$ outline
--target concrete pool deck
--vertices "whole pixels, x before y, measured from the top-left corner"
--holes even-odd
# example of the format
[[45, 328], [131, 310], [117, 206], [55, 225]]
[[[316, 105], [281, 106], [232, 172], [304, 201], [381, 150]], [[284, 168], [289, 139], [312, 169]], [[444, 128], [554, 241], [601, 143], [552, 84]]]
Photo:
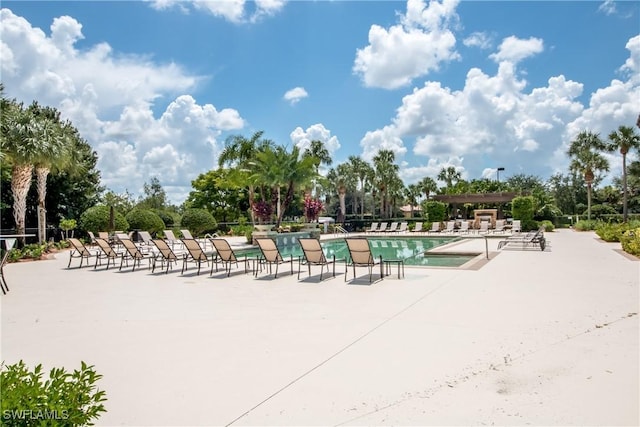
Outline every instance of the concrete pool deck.
[[[496, 250], [499, 239], [488, 239], [491, 261], [478, 261], [476, 268], [406, 268], [404, 280], [393, 275], [369, 285], [363, 268], [358, 269], [358, 280], [345, 283], [342, 275], [318, 282], [319, 268], [312, 268], [312, 277], [285, 274], [276, 278], [234, 272], [228, 279], [220, 273], [196, 275], [192, 265], [183, 277], [176, 268], [167, 275], [142, 269], [135, 272], [87, 268], [67, 270], [68, 252], [61, 252], [52, 260], [8, 265], [5, 270], [11, 292], [1, 297], [1, 359], [8, 365], [21, 359], [31, 366], [78, 368], [82, 359], [104, 376], [98, 384], [107, 394], [106, 411], [96, 425], [157, 426], [252, 425], [640, 425], [640, 395], [639, 304], [640, 262], [618, 252], [619, 244], [602, 243], [594, 233], [562, 230], [547, 235], [552, 244], [545, 250]], [[446, 247], [446, 251], [483, 253], [485, 239], [473, 239]]]

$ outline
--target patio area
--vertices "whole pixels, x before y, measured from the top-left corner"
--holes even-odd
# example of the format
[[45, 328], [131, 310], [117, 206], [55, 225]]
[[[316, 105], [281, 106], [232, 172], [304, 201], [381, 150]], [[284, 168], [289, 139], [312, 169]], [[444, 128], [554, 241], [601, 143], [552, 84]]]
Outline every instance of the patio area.
[[[1, 296], [1, 357], [7, 365], [22, 359], [31, 366], [78, 368], [83, 360], [104, 376], [98, 386], [107, 392], [106, 410], [96, 424], [105, 426], [336, 425], [640, 425], [640, 393], [639, 306], [640, 262], [617, 251], [620, 245], [604, 243], [592, 232], [579, 233], [566, 229], [547, 234], [551, 243], [546, 250], [497, 250], [499, 238], [488, 238], [490, 261], [479, 256], [472, 268], [406, 268], [404, 280], [391, 275], [370, 285], [362, 267], [356, 281], [344, 282], [344, 264], [337, 264], [337, 276], [318, 282], [319, 267], [312, 268], [312, 274], [273, 276], [244, 274], [242, 265], [227, 278], [223, 272], [196, 275], [193, 266], [181, 277], [179, 267], [168, 274], [88, 267], [67, 269], [68, 252], [61, 252], [52, 260], [7, 265], [5, 271], [11, 292]], [[484, 253], [485, 238], [472, 238], [441, 250]]]

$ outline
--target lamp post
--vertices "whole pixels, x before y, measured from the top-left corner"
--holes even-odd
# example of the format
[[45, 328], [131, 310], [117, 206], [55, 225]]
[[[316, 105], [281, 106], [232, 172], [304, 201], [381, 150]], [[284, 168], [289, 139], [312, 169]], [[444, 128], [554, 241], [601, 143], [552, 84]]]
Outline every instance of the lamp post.
[[497, 170], [497, 182], [499, 182], [499, 178], [500, 172], [505, 170], [505, 168], [503, 167], [498, 167]]

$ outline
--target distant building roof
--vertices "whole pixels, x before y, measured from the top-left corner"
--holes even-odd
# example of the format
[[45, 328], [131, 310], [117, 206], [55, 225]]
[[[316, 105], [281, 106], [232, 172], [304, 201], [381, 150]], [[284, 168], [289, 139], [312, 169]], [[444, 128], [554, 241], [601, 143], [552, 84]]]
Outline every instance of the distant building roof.
[[[401, 207], [400, 206], [400, 211], [405, 212], [412, 212], [411, 205], [406, 205]], [[415, 206], [413, 206], [413, 211], [422, 211], [421, 206], [419, 205]]]

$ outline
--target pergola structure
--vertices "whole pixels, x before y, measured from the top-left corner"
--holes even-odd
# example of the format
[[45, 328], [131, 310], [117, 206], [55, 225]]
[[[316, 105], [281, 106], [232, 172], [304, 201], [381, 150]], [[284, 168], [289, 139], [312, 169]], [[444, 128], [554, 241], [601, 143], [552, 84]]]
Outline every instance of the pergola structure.
[[[459, 194], [437, 195], [433, 196], [433, 200], [439, 201], [445, 203], [451, 204], [454, 208], [454, 213], [458, 204], [478, 204], [501, 203], [507, 203], [512, 201], [516, 197], [520, 195], [520, 193], [514, 192], [498, 192], [496, 193], [473, 193]], [[498, 217], [502, 216], [500, 208], [498, 211]]]

